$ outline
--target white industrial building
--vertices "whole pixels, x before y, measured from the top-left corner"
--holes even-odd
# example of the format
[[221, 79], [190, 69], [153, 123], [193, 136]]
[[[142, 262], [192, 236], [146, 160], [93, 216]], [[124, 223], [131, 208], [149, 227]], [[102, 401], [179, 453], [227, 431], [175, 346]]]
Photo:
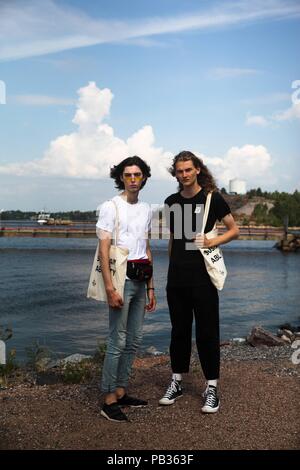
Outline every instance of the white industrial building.
[[236, 179], [231, 179], [229, 182], [229, 193], [232, 194], [246, 194], [246, 182], [243, 180], [242, 180], [235, 178]]

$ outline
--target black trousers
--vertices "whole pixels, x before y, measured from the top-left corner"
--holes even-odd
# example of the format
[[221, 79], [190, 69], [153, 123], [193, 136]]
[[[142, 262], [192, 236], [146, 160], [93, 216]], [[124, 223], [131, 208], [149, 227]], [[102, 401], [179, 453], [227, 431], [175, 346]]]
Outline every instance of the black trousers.
[[189, 371], [191, 352], [191, 347], [193, 316], [195, 316], [196, 340], [197, 348], [200, 361], [206, 380], [219, 379], [220, 363], [219, 317], [219, 301], [217, 289], [211, 284], [207, 286], [192, 287], [167, 287], [167, 299], [169, 308], [172, 327], [170, 348], [171, 364], [173, 373], [184, 373]]

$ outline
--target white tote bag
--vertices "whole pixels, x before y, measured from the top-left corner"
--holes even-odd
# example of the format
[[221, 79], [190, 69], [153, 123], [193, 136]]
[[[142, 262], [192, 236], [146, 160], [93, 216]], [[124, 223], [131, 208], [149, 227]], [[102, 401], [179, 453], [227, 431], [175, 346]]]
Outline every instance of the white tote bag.
[[[225, 281], [227, 274], [226, 268], [222, 251], [219, 246], [208, 248], [199, 248], [199, 249], [203, 256], [205, 263], [207, 271], [210, 277], [212, 282], [218, 290], [222, 290], [224, 286]], [[204, 235], [205, 226], [206, 226], [209, 210], [211, 201], [212, 193], [210, 192], [207, 197], [203, 219], [203, 223], [201, 233], [201, 235]], [[205, 236], [209, 239], [216, 237], [218, 233], [215, 225], [213, 229], [209, 232], [205, 234]]]
[[[119, 222], [118, 209], [116, 203], [112, 201], [115, 206], [116, 212], [114, 235], [114, 245], [111, 245], [109, 255], [109, 260], [111, 276], [113, 285], [122, 298], [123, 298], [127, 266], [127, 261], [129, 250], [126, 248], [117, 246], [119, 230]], [[102, 272], [101, 264], [99, 256], [99, 242], [98, 242], [95, 254], [87, 292], [87, 297], [100, 301], [107, 301], [107, 297]]]

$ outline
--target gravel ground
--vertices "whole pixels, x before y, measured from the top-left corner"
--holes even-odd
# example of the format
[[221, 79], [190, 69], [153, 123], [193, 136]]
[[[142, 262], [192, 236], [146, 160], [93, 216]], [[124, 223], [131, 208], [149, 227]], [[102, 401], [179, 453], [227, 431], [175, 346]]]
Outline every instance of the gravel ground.
[[290, 358], [293, 350], [290, 345], [280, 346], [275, 346], [271, 347], [265, 346], [253, 347], [245, 343], [239, 344], [231, 343], [229, 342], [224, 344], [221, 348], [221, 359], [246, 360], [268, 359], [270, 360], [283, 359]]
[[293, 351], [290, 346], [266, 348], [255, 348], [245, 345], [226, 344], [221, 348], [222, 359], [220, 389], [221, 405], [219, 413], [212, 415], [201, 415], [201, 392], [204, 386], [204, 379], [194, 350], [189, 374], [184, 375], [184, 396], [172, 406], [159, 406], [158, 402], [170, 380], [170, 366], [168, 356], [141, 357], [136, 360], [129, 393], [150, 400], [147, 408], [133, 410], [125, 409], [130, 421], [122, 424], [107, 421], [99, 415], [103, 397], [99, 393], [96, 375], [89, 383], [81, 385], [70, 385], [58, 384], [39, 386], [26, 382], [0, 391], [0, 449], [64, 449], [153, 450], [252, 449], [300, 449], [299, 427], [299, 365], [292, 364], [291, 357]]

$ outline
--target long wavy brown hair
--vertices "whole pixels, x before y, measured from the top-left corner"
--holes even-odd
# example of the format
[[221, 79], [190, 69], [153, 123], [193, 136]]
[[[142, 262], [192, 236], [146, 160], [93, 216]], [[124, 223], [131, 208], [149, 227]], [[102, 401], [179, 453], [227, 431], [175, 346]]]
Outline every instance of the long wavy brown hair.
[[[200, 158], [196, 157], [192, 152], [188, 151], [182, 151], [176, 155], [173, 159], [172, 165], [168, 170], [172, 176], [176, 177], [176, 166], [177, 162], [182, 161], [192, 161], [195, 168], [200, 168], [201, 171], [197, 177], [198, 184], [203, 188], [205, 194], [208, 194], [210, 192], [217, 191], [218, 189], [214, 178], [210, 172], [207, 167]], [[181, 191], [183, 188], [183, 184], [179, 183], [178, 191]]]

